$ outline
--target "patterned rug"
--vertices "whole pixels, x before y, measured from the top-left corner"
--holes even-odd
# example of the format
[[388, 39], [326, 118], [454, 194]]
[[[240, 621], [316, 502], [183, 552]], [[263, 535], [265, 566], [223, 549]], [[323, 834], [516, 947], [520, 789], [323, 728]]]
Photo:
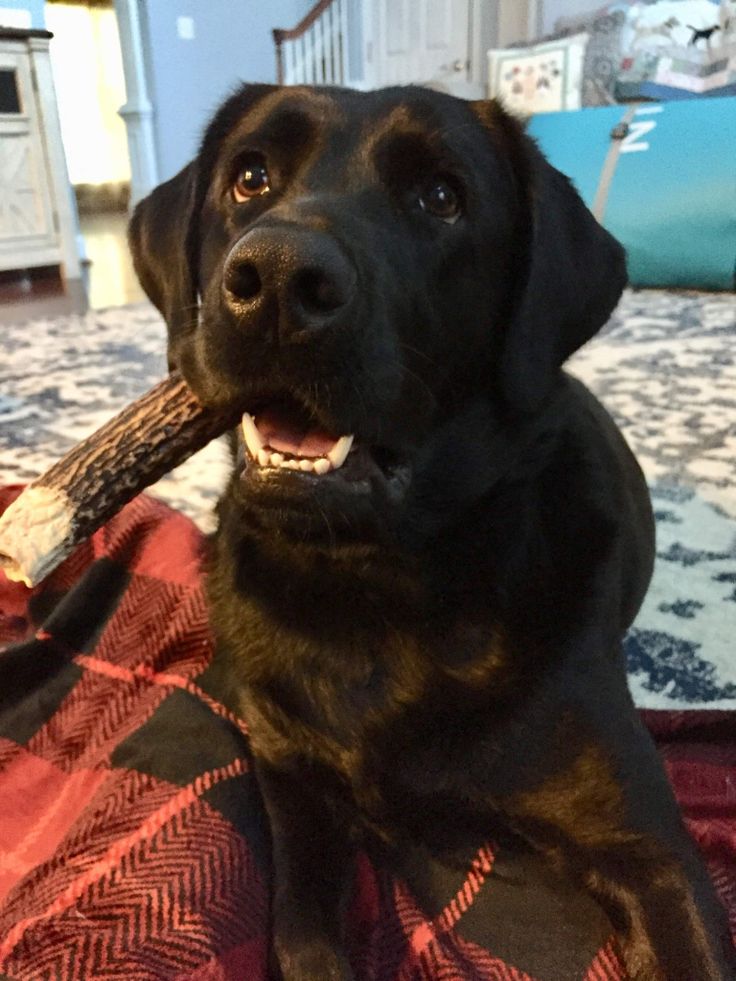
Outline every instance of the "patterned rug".
[[[735, 295], [629, 291], [604, 331], [570, 362], [569, 368], [591, 387], [613, 414], [638, 456], [649, 482], [657, 518], [657, 564], [650, 592], [626, 643], [632, 690], [638, 706], [649, 708], [736, 708], [736, 300]], [[0, 483], [29, 482], [74, 444], [164, 375], [164, 327], [152, 306], [141, 305], [1, 327], [3, 355], [0, 361]], [[152, 488], [152, 492], [195, 519], [207, 531], [213, 527], [212, 508], [227, 475], [227, 453], [221, 440], [206, 448]]]

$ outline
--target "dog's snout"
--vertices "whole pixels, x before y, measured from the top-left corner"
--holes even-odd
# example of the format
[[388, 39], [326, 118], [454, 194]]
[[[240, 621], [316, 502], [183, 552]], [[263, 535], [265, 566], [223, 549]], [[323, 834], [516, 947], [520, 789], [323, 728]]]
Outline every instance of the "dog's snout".
[[333, 324], [350, 304], [356, 292], [357, 274], [354, 265], [341, 246], [332, 236], [320, 231], [278, 227], [253, 228], [240, 239], [226, 260], [223, 279], [225, 301], [241, 324], [257, 327], [265, 317], [271, 322], [276, 317], [282, 333], [292, 334], [319, 330]]

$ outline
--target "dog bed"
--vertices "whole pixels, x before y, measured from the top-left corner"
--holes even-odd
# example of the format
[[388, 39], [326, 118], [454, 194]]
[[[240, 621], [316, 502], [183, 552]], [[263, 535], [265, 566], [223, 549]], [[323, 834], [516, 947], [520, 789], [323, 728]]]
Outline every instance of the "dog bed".
[[[140, 496], [79, 549], [44, 584], [32, 591], [0, 578], [0, 714], [0, 977], [3, 981], [121, 979], [128, 981], [267, 981], [268, 831], [250, 766], [247, 724], [215, 694], [208, 672], [212, 649], [201, 582], [206, 539], [189, 519], [150, 497]], [[509, 876], [504, 874], [504, 849], [482, 841], [464, 873], [430, 875], [421, 906], [406, 885], [360, 855], [349, 921], [350, 952], [357, 979], [424, 981], [428, 979], [546, 981], [534, 968], [533, 944], [524, 958], [514, 956], [513, 941], [493, 937], [493, 903], [508, 902]], [[708, 861], [736, 933], [736, 713], [646, 711], [645, 720], [658, 743], [690, 829]], [[612, 939], [605, 932], [578, 938], [580, 965], [559, 967], [565, 978], [608, 981], [625, 977]], [[546, 903], [519, 911], [519, 933], [575, 936], [576, 923], [561, 922], [553, 891]], [[0, 513], [18, 493], [18, 487], [0, 491]]]

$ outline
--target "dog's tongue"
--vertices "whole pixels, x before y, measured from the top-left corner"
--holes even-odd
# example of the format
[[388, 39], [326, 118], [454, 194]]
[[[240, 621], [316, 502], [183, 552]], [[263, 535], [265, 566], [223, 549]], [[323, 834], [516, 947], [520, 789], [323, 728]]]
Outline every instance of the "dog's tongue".
[[307, 423], [297, 422], [287, 410], [278, 406], [271, 406], [258, 413], [255, 420], [256, 426], [265, 446], [269, 446], [274, 450], [297, 456], [313, 458], [324, 456], [331, 450], [337, 441], [335, 436], [318, 427], [310, 427]]

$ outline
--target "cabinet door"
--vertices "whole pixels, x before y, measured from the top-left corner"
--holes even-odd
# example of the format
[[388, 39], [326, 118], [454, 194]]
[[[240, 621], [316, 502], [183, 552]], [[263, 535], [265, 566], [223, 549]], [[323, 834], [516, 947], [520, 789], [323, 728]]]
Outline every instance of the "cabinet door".
[[59, 263], [59, 242], [46, 169], [43, 142], [39, 130], [29, 56], [25, 52], [0, 47], [0, 270]]

